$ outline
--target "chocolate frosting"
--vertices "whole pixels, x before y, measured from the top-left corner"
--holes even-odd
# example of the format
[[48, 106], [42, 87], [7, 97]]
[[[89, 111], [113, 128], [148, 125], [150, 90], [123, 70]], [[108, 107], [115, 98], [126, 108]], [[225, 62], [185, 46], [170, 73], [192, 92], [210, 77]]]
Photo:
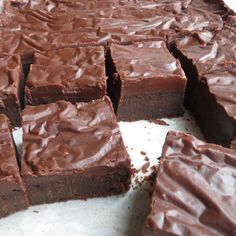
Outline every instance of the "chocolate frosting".
[[[123, 84], [122, 93], [126, 93], [131, 94], [133, 89], [133, 85], [138, 84], [134, 82], [141, 81], [146, 81], [142, 85], [139, 90], [136, 87], [135, 90], [138, 94], [140, 92], [145, 93], [145, 91], [151, 92], [152, 90], [173, 91], [177, 90], [182, 91], [183, 88], [186, 82], [185, 74], [181, 68], [180, 63], [170, 54], [165, 45], [164, 41], [153, 41], [151, 42], [143, 42], [135, 43], [131, 45], [122, 46], [114, 44], [111, 45], [111, 55], [117, 71], [121, 79]], [[130, 85], [128, 87], [124, 85]]]
[[82, 48], [84, 47], [72, 48], [65, 48], [46, 52], [36, 53], [34, 55], [34, 64], [47, 66], [50, 65], [72, 65], [81, 66], [81, 65], [87, 68], [91, 68], [90, 70], [96, 69], [95, 66], [99, 67], [100, 71], [99, 75], [103, 73], [103, 77], [102, 75], [103, 78], [105, 74], [104, 67], [105, 69], [104, 60], [105, 62], [104, 48], [100, 46], [101, 47], [90, 47]]
[[209, 91], [215, 96], [216, 100], [224, 109], [229, 116], [235, 120], [236, 120], [236, 63], [234, 62], [230, 62], [232, 63], [228, 63], [222, 64], [212, 67], [211, 71], [208, 72], [202, 76], [202, 78], [207, 81], [206, 82], [209, 88]]
[[86, 169], [92, 169], [98, 167], [113, 167], [124, 164], [128, 164], [129, 160], [113, 110], [112, 105], [108, 97], [103, 97], [102, 99], [87, 103], [79, 103], [73, 106], [70, 102], [60, 101], [46, 105], [34, 106], [27, 106], [23, 113], [23, 148], [22, 175], [46, 175], [55, 174], [61, 172], [77, 172]]
[[236, 38], [236, 34], [229, 28], [226, 27], [214, 36], [209, 32], [204, 32], [197, 34], [183, 37], [176, 41], [176, 47], [189, 59], [193, 61], [193, 63], [197, 68], [199, 75], [208, 71], [209, 71], [213, 64], [220, 64], [229, 61], [236, 61], [236, 44], [235, 46]]
[[[221, 29], [223, 24], [221, 17], [202, 10], [190, 7], [182, 11], [191, 1], [177, 1], [180, 5], [181, 10], [177, 13], [170, 10], [168, 6], [171, 5], [170, 1], [161, 1], [155, 2], [151, 1], [139, 2], [137, 5], [131, 2], [124, 5], [119, 2], [112, 7], [102, 8], [103, 4], [110, 6], [111, 3], [101, 2], [101, 7], [99, 2], [74, 2], [61, 2], [57, 2], [57, 6], [61, 4], [70, 5], [70, 11], [74, 4], [76, 10], [78, 5], [81, 7], [79, 12], [75, 12], [61, 11], [56, 7], [57, 11], [48, 12], [39, 8], [33, 10], [27, 5], [26, 9], [21, 11], [17, 14], [14, 14], [4, 20], [5, 30], [17, 32], [21, 35], [18, 40], [18, 50], [12, 49], [12, 46], [6, 50], [18, 52], [30, 50], [49, 50], [60, 47], [67, 46], [91, 45], [103, 43], [108, 41], [123, 42], [135, 40], [140, 37], [141, 39], [150, 38], [157, 36], [165, 37], [166, 34], [172, 34], [177, 31], [192, 32], [198, 31], [204, 29], [215, 31]], [[83, 7], [84, 3], [87, 6]], [[47, 5], [51, 3], [47, 2]]]
[[[82, 90], [84, 88], [92, 87], [97, 88], [95, 87], [103, 88], [104, 92], [106, 89], [106, 83], [105, 62], [104, 47], [91, 47], [89, 48], [66, 48], [57, 50], [53, 50], [48, 52], [42, 53], [35, 53], [34, 58], [34, 63], [31, 67], [28, 78], [26, 84], [28, 88], [46, 87], [51, 87], [55, 90], [57, 86], [59, 90], [70, 91], [72, 94], [76, 91]], [[106, 94], [102, 94], [102, 96]]]
[[19, 100], [18, 93], [19, 85], [21, 78], [21, 65], [19, 56], [7, 56], [2, 55], [1, 57], [0, 55], [0, 107], [6, 107], [8, 104], [9, 100], [11, 100], [11, 102], [15, 102], [20, 103]]
[[106, 78], [104, 68], [100, 65], [94, 65], [84, 63], [80, 67], [76, 66], [58, 65], [44, 66], [33, 64], [31, 67], [28, 78], [26, 84], [27, 88], [48, 87], [47, 89], [52, 88], [57, 86], [60, 87], [60, 90], [70, 90], [72, 93], [85, 87], [95, 87], [106, 88]]
[[223, 148], [219, 146], [205, 143], [192, 136], [178, 132], [169, 132], [167, 136], [163, 151], [161, 163], [157, 174], [157, 178], [152, 201], [151, 211], [146, 221], [147, 227], [158, 235], [173, 235], [178, 236], [191, 235], [195, 236], [204, 235], [226, 235], [231, 236], [236, 234], [236, 200], [235, 196], [236, 188], [236, 152], [232, 150]]

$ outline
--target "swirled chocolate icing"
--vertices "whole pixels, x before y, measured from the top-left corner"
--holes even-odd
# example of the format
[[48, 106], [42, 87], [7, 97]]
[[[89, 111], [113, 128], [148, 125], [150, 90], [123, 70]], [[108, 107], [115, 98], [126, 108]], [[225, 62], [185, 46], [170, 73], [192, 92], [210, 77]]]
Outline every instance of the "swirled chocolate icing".
[[236, 234], [236, 200], [235, 196], [236, 188], [236, 152], [232, 150], [223, 148], [220, 146], [205, 143], [192, 136], [178, 132], [169, 132], [166, 139], [163, 150], [162, 158], [158, 172], [152, 200], [151, 210], [147, 218], [145, 231], [150, 233], [143, 233], [143, 235], [174, 235], [178, 236], [191, 235], [212, 235], [219, 236], [224, 235], [230, 236]]

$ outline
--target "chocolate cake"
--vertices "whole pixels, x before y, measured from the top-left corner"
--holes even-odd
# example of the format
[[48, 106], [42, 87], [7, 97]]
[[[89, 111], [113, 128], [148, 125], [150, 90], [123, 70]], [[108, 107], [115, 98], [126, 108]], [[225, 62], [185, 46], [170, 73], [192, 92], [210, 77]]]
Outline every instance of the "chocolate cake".
[[183, 114], [182, 106], [186, 81], [185, 75], [180, 66], [180, 62], [176, 61], [166, 48], [164, 41], [153, 41], [151, 42], [141, 42], [130, 45], [119, 45], [113, 44], [110, 46], [109, 59], [107, 63], [109, 77], [108, 90], [108, 94], [111, 96], [117, 116], [119, 120], [134, 120], [155, 118], [173, 116], [177, 116]]
[[192, 136], [179, 132], [169, 132], [165, 142], [159, 168], [158, 168], [150, 212], [146, 220], [143, 236], [152, 236], [163, 235], [167, 236], [204, 235], [213, 235], [218, 236], [223, 235], [228, 236], [235, 235], [236, 231], [236, 203], [235, 194], [236, 188], [235, 184], [236, 180], [236, 152], [216, 145], [203, 142]]
[[27, 104], [33, 105], [44, 104], [61, 100], [66, 100], [74, 103], [79, 102], [86, 102], [103, 97], [106, 93], [106, 85], [105, 62], [104, 47], [91, 47], [89, 48], [66, 48], [58, 50], [53, 50], [46, 53], [35, 53], [34, 58], [34, 62], [31, 66], [28, 78], [26, 84], [25, 95], [26, 93]]
[[235, 133], [235, 118], [234, 109], [235, 83], [236, 79], [235, 74], [236, 50], [235, 42], [236, 40], [236, 33], [229, 28], [225, 26], [221, 31], [214, 36], [211, 32], [204, 32], [194, 35], [182, 37], [175, 41], [175, 45], [171, 47], [174, 54], [180, 61], [188, 79], [185, 99], [185, 103], [189, 109], [190, 108], [194, 115], [198, 124], [207, 140], [228, 147], [234, 147]]
[[93, 101], [89, 103], [77, 103], [75, 106], [68, 102], [62, 101], [45, 105], [37, 106], [27, 106], [23, 113], [23, 156], [22, 161], [21, 174], [27, 188], [29, 201], [32, 205], [51, 202], [64, 201], [72, 199], [85, 199], [91, 197], [104, 197], [110, 195], [123, 193], [128, 190], [131, 176], [130, 160], [124, 145], [116, 118], [113, 111], [112, 105], [108, 97], [103, 97], [102, 99]]

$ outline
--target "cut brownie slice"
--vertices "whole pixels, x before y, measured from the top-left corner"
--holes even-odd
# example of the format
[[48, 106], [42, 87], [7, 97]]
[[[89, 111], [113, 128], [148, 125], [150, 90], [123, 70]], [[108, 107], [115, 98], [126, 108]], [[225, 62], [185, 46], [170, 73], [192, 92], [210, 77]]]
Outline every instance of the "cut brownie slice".
[[30, 204], [48, 203], [53, 202], [79, 198], [84, 199], [92, 197], [102, 197], [114, 194], [119, 194], [129, 189], [131, 171], [130, 170], [130, 160], [124, 145], [117, 121], [110, 101], [108, 97], [104, 97], [89, 103], [77, 103], [75, 106], [68, 102], [62, 101], [45, 105], [37, 106], [27, 106], [23, 113], [23, 156], [21, 173], [28, 190]]
[[21, 179], [17, 161], [15, 146], [8, 123], [8, 120], [6, 116], [0, 113], [0, 206], [1, 204], [0, 211], [0, 217], [3, 217], [20, 210], [26, 209], [28, 206], [28, 201], [26, 197], [25, 188]]
[[236, 34], [229, 28], [225, 27], [223, 30], [214, 36], [208, 32], [199, 33], [198, 35], [186, 36], [176, 41], [176, 45], [173, 49], [175, 56], [179, 58], [188, 79], [185, 100], [185, 104], [190, 108], [194, 115], [198, 124], [207, 140], [227, 147], [235, 147], [236, 129], [235, 116], [236, 112], [234, 107], [236, 90], [235, 86], [236, 78], [235, 64], [236, 62], [236, 48], [235, 44], [236, 38]]
[[179, 63], [168, 51], [163, 41], [156, 41], [152, 42], [140, 42], [129, 45], [121, 45], [111, 44], [107, 57], [107, 73], [109, 77], [108, 86], [108, 93], [111, 97], [119, 120], [131, 120], [146, 119], [181, 115], [183, 113], [182, 106], [186, 81], [185, 75]]
[[236, 188], [236, 152], [213, 144], [205, 143], [192, 136], [178, 132], [169, 132], [163, 150], [162, 159], [158, 171], [152, 199], [151, 210], [147, 218], [143, 236], [151, 236], [160, 235], [171, 236], [200, 235], [229, 236], [236, 235], [236, 200], [235, 196]]
[[201, 77], [196, 88], [195, 95], [193, 101], [192, 107], [192, 111], [195, 116], [195, 118], [201, 129], [204, 135], [209, 142], [212, 142], [236, 149], [236, 81], [236, 63], [227, 63], [215, 66], [209, 71], [201, 76]]
[[93, 47], [89, 48], [67, 48], [58, 50], [54, 50], [44, 54], [35, 54], [35, 64], [32, 64], [26, 84], [26, 98], [28, 104], [33, 105], [48, 103], [60, 100], [67, 100], [74, 103], [77, 102], [85, 102], [97, 99], [103, 97], [106, 93], [106, 81], [105, 64], [104, 47]]
[[21, 66], [20, 57], [18, 56], [0, 56], [0, 113], [7, 115], [12, 125], [17, 127], [21, 126], [21, 118], [20, 114], [21, 110], [21, 103], [23, 99], [23, 82]]

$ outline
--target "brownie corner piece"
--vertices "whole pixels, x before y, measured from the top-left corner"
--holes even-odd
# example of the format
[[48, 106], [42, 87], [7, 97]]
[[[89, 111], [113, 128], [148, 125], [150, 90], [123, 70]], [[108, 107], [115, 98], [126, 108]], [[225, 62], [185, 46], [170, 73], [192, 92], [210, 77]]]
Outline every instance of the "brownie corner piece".
[[0, 102], [0, 114], [5, 114], [9, 119], [12, 126], [16, 127], [20, 127], [21, 125], [21, 117], [20, 115], [22, 102], [23, 98], [22, 94], [23, 90], [23, 81], [21, 64], [20, 57], [16, 55], [15, 56], [1, 55], [0, 56], [0, 77], [1, 81]]
[[131, 180], [130, 159], [125, 147], [123, 141], [109, 97], [105, 97], [88, 103], [78, 103], [74, 105], [68, 102], [64, 101], [37, 106], [27, 106], [23, 113], [23, 146], [22, 177], [26, 184], [28, 191], [29, 200], [31, 205], [74, 199], [84, 199], [94, 197], [102, 197], [122, 193], [128, 190]]
[[236, 185], [236, 151], [213, 144], [206, 143], [194, 137], [181, 132], [170, 131], [167, 135], [162, 154], [162, 160], [158, 170], [154, 190], [150, 212], [146, 220], [146, 224], [143, 231], [143, 236], [168, 235], [182, 236], [189, 235], [235, 235], [236, 223], [236, 201], [235, 197]]
[[125, 45], [111, 44], [108, 55], [107, 66], [110, 69], [107, 72], [109, 76], [108, 87], [108, 92], [113, 102], [119, 120], [134, 120], [167, 117], [178, 116], [184, 114], [182, 109], [186, 79], [185, 75], [178, 61], [170, 54], [163, 41], [146, 41], [142, 42], [134, 42], [133, 44]]
[[8, 215], [27, 208], [28, 206], [28, 200], [27, 200], [25, 187], [21, 178], [19, 169], [17, 161], [17, 153], [15, 149], [15, 145], [11, 133], [8, 120], [6, 116], [0, 113], [0, 206], [1, 204], [0, 211], [0, 217], [4, 217]]

